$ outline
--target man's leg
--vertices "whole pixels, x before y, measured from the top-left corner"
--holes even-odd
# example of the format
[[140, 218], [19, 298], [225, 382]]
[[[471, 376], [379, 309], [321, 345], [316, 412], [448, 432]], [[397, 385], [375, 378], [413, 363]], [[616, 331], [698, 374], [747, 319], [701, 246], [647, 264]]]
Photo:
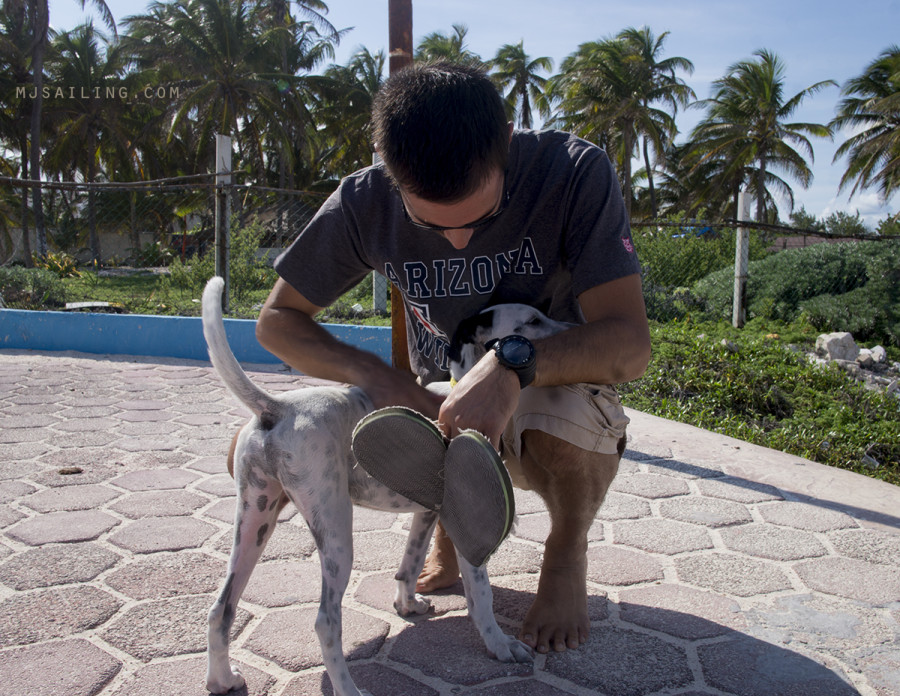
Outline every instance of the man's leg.
[[576, 648], [587, 639], [589, 631], [586, 580], [588, 531], [615, 475], [625, 446], [624, 436], [618, 441], [618, 454], [593, 453], [537, 430], [526, 430], [522, 437], [522, 466], [531, 486], [544, 499], [551, 517], [551, 530], [546, 542], [537, 595], [523, 622], [520, 639], [541, 653]]

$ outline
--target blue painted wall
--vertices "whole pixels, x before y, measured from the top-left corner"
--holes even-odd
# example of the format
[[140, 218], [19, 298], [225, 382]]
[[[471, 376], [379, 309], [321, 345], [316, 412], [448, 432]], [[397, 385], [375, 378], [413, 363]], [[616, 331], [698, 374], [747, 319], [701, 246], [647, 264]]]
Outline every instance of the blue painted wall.
[[[208, 356], [200, 318], [31, 311], [0, 309], [0, 349], [20, 349], [50, 351], [75, 351], [97, 354], [133, 355], [207, 360]], [[338, 340], [376, 354], [385, 362], [390, 363], [390, 328], [349, 325], [321, 324]], [[225, 327], [230, 345], [239, 361], [255, 363], [280, 363], [279, 359], [261, 347], [255, 337], [255, 320], [225, 319]]]

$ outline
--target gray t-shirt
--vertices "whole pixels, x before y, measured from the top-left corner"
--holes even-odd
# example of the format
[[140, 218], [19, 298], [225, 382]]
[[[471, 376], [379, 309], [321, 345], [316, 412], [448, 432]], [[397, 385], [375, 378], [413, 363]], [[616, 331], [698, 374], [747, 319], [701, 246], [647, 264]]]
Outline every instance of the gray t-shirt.
[[407, 314], [407, 331], [412, 370], [427, 383], [447, 377], [449, 343], [458, 324], [486, 307], [505, 302], [523, 303], [536, 307], [557, 321], [584, 322], [576, 297], [594, 286], [640, 272], [617, 179], [606, 153], [593, 144], [559, 131], [516, 131], [512, 138], [505, 182], [509, 198], [505, 211], [487, 227], [477, 230], [464, 250], [456, 250], [442, 236], [413, 227], [406, 220], [399, 195], [380, 164], [347, 176], [296, 240], [274, 263], [278, 274], [312, 303], [326, 308], [358, 283], [373, 269], [387, 276], [402, 292]]

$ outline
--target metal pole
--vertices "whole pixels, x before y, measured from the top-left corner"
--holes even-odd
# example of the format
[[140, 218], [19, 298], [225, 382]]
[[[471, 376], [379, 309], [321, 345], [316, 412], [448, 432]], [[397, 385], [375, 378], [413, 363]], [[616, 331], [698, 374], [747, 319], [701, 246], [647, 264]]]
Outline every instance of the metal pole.
[[[412, 64], [412, 0], [389, 0], [389, 73], [393, 74]], [[391, 291], [392, 363], [394, 367], [409, 371], [411, 367], [409, 359], [405, 312], [399, 289], [392, 286]]]
[[[733, 327], [742, 329], [746, 320], [746, 286], [748, 275], [749, 237], [749, 229], [742, 223], [737, 229], [736, 240], [733, 309]], [[750, 197], [744, 190], [738, 193], [738, 218], [739, 223], [749, 222], [750, 218]]]
[[222, 298], [223, 312], [229, 313], [230, 280], [229, 265], [229, 256], [231, 217], [229, 187], [232, 181], [232, 138], [226, 135], [216, 134], [216, 167], [215, 244], [215, 273], [224, 279], [224, 290]]

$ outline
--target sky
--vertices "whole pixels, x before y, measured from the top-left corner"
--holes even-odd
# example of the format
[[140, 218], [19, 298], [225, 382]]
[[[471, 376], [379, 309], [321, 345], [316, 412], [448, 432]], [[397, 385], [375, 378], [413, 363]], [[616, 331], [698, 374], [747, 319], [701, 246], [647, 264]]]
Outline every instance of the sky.
[[[468, 26], [467, 47], [485, 59], [493, 57], [500, 45], [522, 42], [530, 57], [549, 56], [556, 67], [582, 43], [610, 38], [625, 28], [649, 26], [656, 36], [668, 31], [662, 57], [685, 57], [695, 65], [693, 74], [679, 74], [701, 100], [711, 96], [711, 82], [726, 74], [729, 65], [752, 58], [755, 50], [766, 49], [778, 55], [786, 65], [785, 94], [789, 97], [818, 82], [833, 79], [839, 86], [826, 88], [806, 100], [793, 116], [792, 122], [829, 123], [841, 97], [840, 86], [860, 74], [883, 50], [900, 43], [900, 0], [757, 0], [748, 3], [731, 0], [627, 0], [621, 3], [604, 0], [413, 0], [413, 40], [416, 45], [425, 35], [438, 31], [450, 34], [454, 23]], [[834, 153], [848, 135], [838, 132], [833, 141], [814, 139], [813, 182], [807, 190], [787, 177], [794, 192], [795, 210], [801, 207], [821, 219], [836, 211], [859, 212], [869, 226], [900, 209], [900, 194], [884, 204], [875, 191], [865, 191], [850, 198], [850, 187], [839, 193], [839, 182], [847, 163], [842, 159], [833, 164]], [[347, 29], [333, 62], [345, 64], [360, 45], [374, 51], [388, 48], [388, 0], [325, 0], [329, 8], [327, 18], [337, 29]], [[50, 23], [57, 30], [71, 29], [91, 14], [82, 10], [78, 0], [50, 0]], [[144, 0], [106, 0], [116, 22], [144, 10]], [[680, 112], [675, 119], [684, 139], [703, 114], [699, 109]], [[786, 220], [790, 211], [785, 201], [779, 201], [780, 216]]]

